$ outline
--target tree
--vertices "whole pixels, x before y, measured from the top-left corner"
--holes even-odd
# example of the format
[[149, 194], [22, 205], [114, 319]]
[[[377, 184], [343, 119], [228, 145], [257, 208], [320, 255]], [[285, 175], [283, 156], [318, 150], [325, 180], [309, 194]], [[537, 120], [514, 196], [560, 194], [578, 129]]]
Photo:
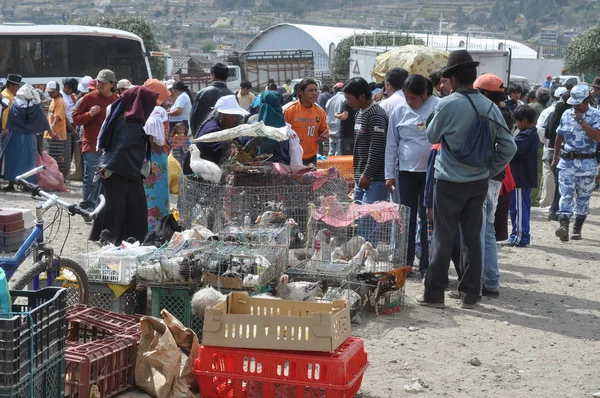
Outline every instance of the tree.
[[[120, 16], [96, 15], [95, 16], [78, 18], [69, 21], [69, 24], [92, 26], [111, 28], [127, 31], [140, 36], [143, 41], [146, 51], [159, 51], [160, 49], [152, 28], [145, 18], [137, 16]], [[165, 76], [165, 64], [163, 59], [157, 58], [150, 58], [150, 65], [153, 77], [161, 79]]]
[[216, 48], [214, 44], [210, 43], [205, 43], [202, 47], [202, 51], [205, 53], [207, 53], [215, 49]]
[[565, 66], [570, 74], [574, 74], [593, 73], [600, 76], [600, 23], [594, 27], [588, 29], [573, 39], [567, 48], [565, 54]]
[[358, 46], [365, 45], [374, 46], [401, 46], [409, 44], [413, 44], [420, 45], [424, 44], [422, 40], [417, 39], [413, 36], [405, 35], [387, 35], [381, 34], [377, 35], [369, 34], [357, 34], [341, 40], [336, 48], [331, 68], [333, 73], [336, 77], [345, 77], [349, 76], [350, 48], [356, 44]]

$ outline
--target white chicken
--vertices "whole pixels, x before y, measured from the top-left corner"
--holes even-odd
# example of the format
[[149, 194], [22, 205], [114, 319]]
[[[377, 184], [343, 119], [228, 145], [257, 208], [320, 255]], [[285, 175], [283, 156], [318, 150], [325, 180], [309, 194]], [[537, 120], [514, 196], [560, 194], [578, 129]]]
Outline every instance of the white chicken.
[[203, 159], [199, 156], [201, 155], [200, 151], [196, 145], [190, 145], [190, 167], [192, 171], [206, 181], [217, 183], [221, 181], [222, 172], [221, 168], [213, 162]]
[[258, 287], [259, 283], [259, 276], [257, 275], [249, 274], [243, 279], [242, 286], [242, 287], [247, 288], [254, 289]]
[[199, 318], [204, 318], [205, 310], [210, 307], [212, 307], [217, 304], [226, 299], [226, 296], [221, 293], [210, 286], [198, 290], [192, 297], [191, 302], [191, 308], [193, 315]]
[[363, 301], [361, 297], [358, 293], [353, 290], [346, 288], [338, 287], [340, 288], [329, 288], [323, 297], [324, 300], [330, 301], [342, 299], [348, 301], [351, 319], [354, 319], [359, 312], [363, 305]]
[[313, 248], [315, 251], [311, 258], [311, 261], [318, 261], [325, 262], [330, 261], [332, 253], [336, 247], [335, 244], [335, 238], [332, 233], [326, 229], [321, 229], [317, 234], [313, 242]]
[[373, 246], [370, 242], [365, 242], [361, 247], [358, 253], [351, 260], [352, 264], [356, 266], [361, 267], [363, 272], [377, 272], [377, 264], [379, 260], [379, 255], [377, 250]]
[[359, 251], [362, 245], [366, 243], [366, 239], [363, 237], [358, 235], [351, 238], [345, 243], [340, 246], [345, 256], [350, 259], [354, 257]]
[[330, 261], [333, 263], [348, 263], [347, 259], [344, 254], [343, 249], [340, 247], [336, 247], [332, 252], [330, 257]]
[[286, 221], [286, 217], [285, 213], [281, 212], [273, 211], [266, 211], [255, 220], [255, 223], [261, 225], [278, 224], [282, 224]]
[[290, 283], [288, 275], [283, 274], [281, 278], [276, 290], [278, 297], [288, 300], [305, 301], [314, 301], [317, 296], [322, 296], [324, 287], [324, 283], [320, 281], [318, 282], [308, 282], [302, 281]]

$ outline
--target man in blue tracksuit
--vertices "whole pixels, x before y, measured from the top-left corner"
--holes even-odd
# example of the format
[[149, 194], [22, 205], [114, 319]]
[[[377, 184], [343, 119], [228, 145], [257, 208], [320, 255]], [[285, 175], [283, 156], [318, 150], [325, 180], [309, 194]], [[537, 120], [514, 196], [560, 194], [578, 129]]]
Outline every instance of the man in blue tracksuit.
[[531, 189], [537, 187], [537, 154], [539, 142], [536, 125], [536, 113], [534, 109], [527, 105], [520, 105], [515, 110], [514, 115], [515, 123], [520, 132], [516, 135], [515, 140], [517, 147], [517, 152], [510, 164], [516, 187], [512, 193], [510, 213], [512, 224], [512, 232], [508, 240], [502, 245], [524, 247], [530, 244]]

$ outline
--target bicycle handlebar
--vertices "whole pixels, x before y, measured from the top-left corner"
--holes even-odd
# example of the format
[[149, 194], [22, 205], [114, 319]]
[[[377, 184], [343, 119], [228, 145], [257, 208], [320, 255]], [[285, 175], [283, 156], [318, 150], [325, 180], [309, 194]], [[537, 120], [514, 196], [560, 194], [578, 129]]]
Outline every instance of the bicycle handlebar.
[[46, 166], [39, 166], [15, 178], [17, 183], [27, 186], [32, 192], [32, 196], [39, 196], [47, 199], [40, 207], [45, 210], [56, 204], [65, 208], [73, 215], [77, 214], [91, 219], [95, 219], [99, 213], [104, 207], [106, 203], [104, 195], [99, 195], [99, 203], [95, 209], [91, 212], [81, 208], [79, 205], [71, 204], [59, 198], [57, 195], [48, 193], [44, 191], [37, 185], [29, 182], [26, 179], [46, 169]]

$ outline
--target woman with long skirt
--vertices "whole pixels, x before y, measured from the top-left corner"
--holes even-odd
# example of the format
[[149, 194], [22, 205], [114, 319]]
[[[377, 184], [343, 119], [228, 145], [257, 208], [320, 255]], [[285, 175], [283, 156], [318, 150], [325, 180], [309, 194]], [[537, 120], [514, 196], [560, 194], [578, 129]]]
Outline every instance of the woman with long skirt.
[[100, 240], [119, 245], [125, 240], [132, 239], [142, 242], [148, 231], [147, 217], [148, 213], [143, 181], [142, 168], [145, 158], [150, 154], [150, 141], [144, 130], [144, 125], [155, 107], [158, 94], [147, 88], [136, 86], [126, 91], [120, 99], [113, 103], [102, 130], [98, 138], [98, 146], [103, 153], [99, 166], [99, 174], [102, 178], [100, 193], [105, 194], [106, 206], [94, 222], [90, 236], [90, 240], [96, 241]]
[[167, 111], [161, 105], [165, 100], [169, 98], [170, 93], [165, 84], [156, 79], [149, 79], [144, 83], [144, 87], [148, 88], [158, 95], [155, 107], [151, 116], [161, 121], [163, 125], [162, 137], [156, 136], [151, 136], [151, 172], [144, 182], [148, 209], [148, 232], [152, 232], [155, 228], [160, 219], [169, 214], [170, 206], [168, 183], [168, 155], [170, 151], [170, 147], [168, 142], [169, 130], [169, 120]]

